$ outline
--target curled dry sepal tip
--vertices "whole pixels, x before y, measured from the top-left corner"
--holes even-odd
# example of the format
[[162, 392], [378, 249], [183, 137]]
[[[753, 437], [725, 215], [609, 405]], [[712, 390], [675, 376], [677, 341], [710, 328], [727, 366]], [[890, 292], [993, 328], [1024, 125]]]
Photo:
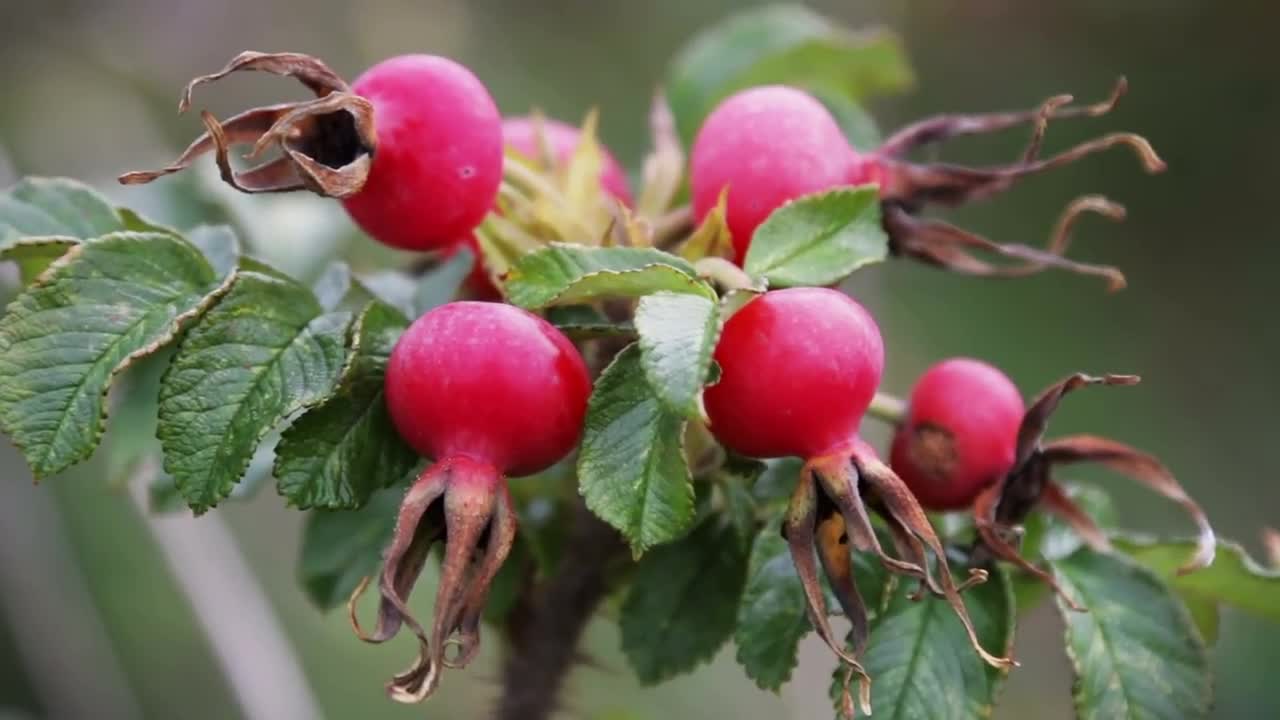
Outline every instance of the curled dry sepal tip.
[[[200, 114], [206, 129], [172, 164], [158, 170], [129, 172], [119, 177], [122, 184], [142, 184], [186, 169], [199, 157], [213, 151], [224, 182], [246, 193], [281, 192], [306, 189], [326, 197], [345, 198], [357, 193], [366, 183], [377, 144], [372, 103], [353, 93], [349, 85], [320, 59], [297, 53], [267, 53], [247, 51], [237, 56], [218, 72], [192, 79], [184, 89], [179, 104], [179, 113], [190, 109], [194, 88], [242, 71], [259, 71], [296, 78], [317, 96], [313, 99], [254, 108], [220, 122], [205, 110]], [[258, 159], [271, 145], [279, 146], [282, 156], [239, 173], [231, 169], [229, 147], [238, 144], [253, 144], [246, 159]]]
[[1046, 441], [1044, 437], [1049, 420], [1064, 396], [1074, 390], [1093, 385], [1132, 385], [1139, 382], [1139, 377], [1131, 375], [1092, 376], [1079, 373], [1067, 377], [1043, 391], [1027, 410], [1018, 430], [1015, 459], [1012, 469], [979, 494], [972, 505], [981, 546], [998, 558], [1012, 563], [1045, 581], [1073, 608], [1079, 608], [1060, 588], [1053, 576], [1022, 556], [1014, 544], [1018, 526], [1034, 508], [1041, 507], [1065, 520], [1094, 550], [1105, 551], [1111, 547], [1106, 535], [1082, 507], [1078, 506], [1056, 482], [1052, 472], [1055, 467], [1067, 464], [1090, 462], [1100, 464], [1133, 479], [1182, 506], [1199, 528], [1196, 550], [1176, 572], [1181, 575], [1206, 567], [1213, 562], [1216, 549], [1215, 533], [1202, 509], [1183, 489], [1171, 471], [1155, 457], [1119, 442], [1095, 435], [1081, 434]]

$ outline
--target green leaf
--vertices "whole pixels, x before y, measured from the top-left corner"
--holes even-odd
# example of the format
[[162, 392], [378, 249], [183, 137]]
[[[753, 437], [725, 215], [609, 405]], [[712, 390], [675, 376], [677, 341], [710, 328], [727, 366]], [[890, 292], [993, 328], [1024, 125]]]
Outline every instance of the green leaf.
[[[915, 583], [898, 583], [883, 609], [871, 624], [871, 634], [863, 663], [872, 680], [871, 704], [875, 717], [953, 720], [991, 718], [998, 691], [1007, 673], [986, 665], [974, 652], [968, 636], [955, 613], [944, 600], [930, 596], [915, 602], [908, 596], [915, 591]], [[986, 583], [964, 592], [963, 598], [983, 647], [999, 654], [1007, 654], [1012, 647], [1015, 621], [1014, 601], [1008, 577], [997, 569]], [[839, 699], [845, 671], [837, 669], [831, 689], [839, 713]]]
[[1185, 598], [1207, 600], [1225, 603], [1245, 612], [1280, 624], [1280, 571], [1263, 568], [1236, 542], [1219, 540], [1215, 560], [1209, 567], [1178, 577], [1175, 571], [1194, 551], [1196, 544], [1192, 539], [1165, 540], [1136, 536], [1112, 537], [1113, 545], [1153, 571]]
[[620, 626], [623, 650], [642, 684], [655, 684], [689, 671], [712, 658], [733, 633], [735, 614], [744, 583], [747, 564], [747, 549], [736, 541], [733, 528], [712, 516], [682, 540], [658, 548], [644, 557], [639, 564], [621, 611]]
[[27, 178], [0, 196], [0, 246], [21, 237], [62, 237], [84, 240], [127, 229], [121, 216], [107, 200], [87, 186], [74, 180], [59, 178]]
[[713, 351], [720, 334], [718, 303], [704, 296], [667, 292], [663, 291], [640, 298], [635, 314], [635, 326], [638, 333], [642, 368], [653, 391], [672, 411], [689, 416], [697, 415], [697, 397], [707, 379]]
[[747, 674], [760, 688], [777, 691], [789, 678], [797, 663], [799, 641], [812, 629], [807, 617], [804, 591], [794, 567], [786, 541], [781, 535], [779, 522], [773, 521], [760, 531], [752, 546], [746, 584], [738, 610], [734, 637], [737, 648], [736, 658]]
[[1076, 673], [1074, 697], [1078, 718], [1093, 719], [1191, 720], [1207, 717], [1212, 694], [1206, 650], [1191, 620], [1174, 593], [1149, 570], [1124, 557], [1083, 550], [1053, 563], [1059, 582], [1071, 598], [1088, 612], [1074, 612], [1059, 599], [1057, 603], [1066, 625], [1067, 651]]
[[612, 321], [606, 317], [595, 307], [588, 305], [567, 305], [548, 308], [546, 315], [546, 320], [572, 339], [588, 339], [600, 337], [611, 337], [634, 336], [636, 332], [634, 325], [629, 321]]
[[511, 303], [524, 308], [539, 308], [549, 305], [588, 301], [600, 297], [637, 297], [664, 290], [683, 293], [696, 293], [714, 299], [714, 291], [696, 276], [696, 271], [688, 262], [674, 255], [652, 248], [603, 248], [553, 243], [547, 247], [524, 256], [511, 268], [505, 280], [506, 296]]
[[914, 79], [898, 36], [881, 28], [862, 32], [833, 29], [821, 36], [811, 38], [762, 59], [734, 80], [731, 91], [755, 86], [777, 84], [795, 84], [811, 91], [819, 91], [856, 101], [872, 95], [897, 92], [912, 86]]
[[387, 360], [408, 319], [389, 306], [377, 301], [370, 303], [357, 318], [351, 330], [351, 347], [335, 393], [302, 415], [283, 435], [277, 450], [275, 469], [280, 494], [298, 508], [318, 507], [331, 509], [354, 508], [363, 505], [372, 493], [401, 479], [415, 464], [417, 457], [395, 430], [385, 404], [383, 380]]
[[644, 379], [639, 346], [633, 343], [621, 352], [597, 380], [590, 399], [578, 463], [579, 488], [590, 510], [624, 534], [637, 557], [652, 546], [678, 538], [694, 517], [694, 494], [683, 446], [684, 417], [667, 410]]
[[345, 603], [363, 578], [374, 574], [380, 565], [382, 549], [389, 543], [404, 492], [399, 488], [390, 488], [375, 493], [363, 508], [353, 511], [334, 511], [316, 510], [309, 513], [303, 534], [299, 570], [301, 583], [309, 599], [322, 610], [330, 610]]
[[858, 101], [867, 93], [900, 90], [914, 80], [896, 38], [883, 32], [856, 34], [837, 28], [827, 19], [799, 5], [775, 5], [741, 12], [697, 34], [674, 60], [665, 86], [681, 138], [688, 145], [705, 117], [721, 99], [738, 90], [756, 84], [777, 83], [837, 93]]
[[751, 491], [768, 467], [763, 462], [734, 455], [728, 458], [717, 472], [717, 485], [721, 490], [724, 500], [724, 510], [736, 534], [738, 541], [744, 549], [749, 549], [758, 531], [758, 522], [757, 517], [759, 506]]
[[803, 285], [827, 285], [837, 282], [862, 266], [884, 260], [888, 253], [888, 237], [881, 226], [878, 192], [873, 185], [855, 188], [845, 188], [801, 197], [775, 210], [756, 231], [744, 262], [744, 268], [749, 275], [766, 278], [772, 288]]
[[[789, 549], [780, 529], [780, 520], [775, 519], [758, 532], [752, 545], [745, 589], [738, 609], [734, 639], [737, 646], [737, 659], [747, 674], [760, 688], [775, 691], [788, 681], [797, 663], [797, 655], [800, 641], [812, 628], [807, 616], [804, 591], [793, 564]], [[882, 567], [865, 554], [853, 553], [854, 580], [871, 616], [880, 607], [887, 577]], [[830, 613], [839, 613], [838, 605], [828, 589], [827, 606]]]
[[25, 286], [36, 282], [40, 275], [55, 261], [77, 244], [76, 240], [64, 237], [25, 237], [13, 240], [0, 247], [0, 260], [13, 261], [18, 266], [21, 283]]
[[763, 505], [785, 506], [794, 492], [795, 484], [800, 475], [804, 461], [798, 458], [781, 458], [765, 460], [766, 469], [752, 488], [753, 497]]
[[261, 440], [288, 416], [329, 396], [343, 364], [350, 313], [325, 313], [309, 290], [293, 282], [254, 272], [240, 271], [229, 292], [186, 334], [161, 385], [158, 433], [165, 455], [165, 470], [171, 474], [191, 507], [198, 515], [227, 497], [240, 479]]
[[54, 474], [90, 456], [104, 431], [105, 396], [114, 377], [136, 360], [156, 351], [175, 337], [186, 322], [199, 315], [222, 291], [219, 278], [195, 246], [168, 234], [119, 232], [82, 242], [53, 264], [39, 283], [15, 299], [0, 322], [0, 427], [14, 438], [38, 478]]

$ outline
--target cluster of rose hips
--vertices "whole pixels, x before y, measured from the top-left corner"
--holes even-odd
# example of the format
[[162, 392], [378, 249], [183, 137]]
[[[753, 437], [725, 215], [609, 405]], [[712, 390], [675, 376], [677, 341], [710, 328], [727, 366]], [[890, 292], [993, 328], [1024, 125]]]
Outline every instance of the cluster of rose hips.
[[[1015, 528], [1032, 506], [1042, 504], [1066, 516], [1094, 544], [1106, 540], [1047, 474], [1051, 464], [1093, 459], [1129, 473], [1194, 508], [1157, 460], [1092, 435], [1041, 443], [1047, 418], [1065, 391], [1094, 382], [1124, 383], [1128, 378], [1074, 376], [1047, 391], [1027, 412], [1015, 387], [999, 370], [974, 360], [952, 359], [933, 367], [915, 384], [886, 465], [858, 434], [880, 384], [885, 350], [876, 322], [860, 304], [831, 288], [794, 288], [763, 293], [729, 316], [713, 355], [721, 374], [703, 395], [710, 431], [726, 449], [753, 458], [801, 457], [805, 460], [783, 527], [807, 596], [810, 621], [833, 650], [865, 680], [858, 658], [867, 640], [866, 611], [854, 581], [848, 545], [875, 554], [892, 570], [912, 577], [956, 608], [980, 657], [999, 668], [1013, 663], [981, 648], [959, 594], [966, 585], [987, 578], [977, 567], [958, 585], [925, 511], [975, 508], [981, 548], [1053, 580], [1017, 554]], [[379, 581], [381, 599], [376, 628], [364, 639], [382, 643], [407, 624], [421, 640], [418, 660], [388, 686], [394, 698], [412, 702], [432, 693], [443, 667], [463, 666], [474, 657], [485, 596], [515, 537], [516, 518], [504, 477], [539, 473], [573, 451], [580, 435], [592, 384], [586, 364], [570, 340], [538, 316], [502, 303], [454, 302], [423, 315], [403, 334], [386, 368], [386, 399], [394, 423], [409, 445], [435, 461], [407, 491]], [[205, 113], [206, 132], [168, 169], [123, 176], [123, 182], [142, 182], [185, 168], [200, 154], [214, 152], [226, 181], [250, 193], [305, 189], [340, 198], [353, 220], [372, 237], [391, 246], [443, 255], [469, 245], [478, 257], [469, 285], [476, 297], [500, 298], [476, 242], [475, 230], [490, 212], [501, 212], [505, 145], [523, 155], [566, 164], [580, 141], [577, 129], [540, 117], [503, 120], [487, 90], [469, 70], [445, 58], [416, 55], [393, 58], [370, 69], [350, 86], [313, 57], [246, 52], [217, 74], [194, 80], [191, 87], [244, 69], [295, 76], [316, 92], [317, 99], [251, 110], [221, 123]], [[966, 272], [1016, 275], [1056, 266], [1118, 278], [1115, 270], [1075, 264], [1062, 257], [1063, 236], [1045, 251], [993, 243], [913, 213], [928, 203], [955, 204], [1005, 191], [1014, 180], [1120, 143], [1135, 148], [1152, 172], [1164, 167], [1143, 139], [1113, 134], [1041, 160], [1040, 143], [1048, 118], [1107, 113], [1123, 90], [1123, 82], [1108, 102], [1073, 109], [1059, 96], [1032, 112], [943, 117], [909, 126], [869, 153], [853, 149], [824, 105], [803, 91], [779, 85], [749, 89], [728, 97], [707, 117], [693, 145], [690, 169], [693, 217], [701, 222], [728, 192], [724, 219], [741, 265], [756, 229], [775, 209], [797, 197], [844, 185], [877, 185], [892, 250]], [[1002, 129], [1023, 122], [1037, 126], [1031, 145], [1019, 163], [985, 169], [907, 162], [907, 150], [956, 135]], [[405, 603], [431, 548], [439, 540], [446, 547], [431, 630], [419, 626]], [[831, 634], [818, 564], [854, 627], [851, 652]], [[228, 146], [253, 142], [255, 155], [275, 143], [283, 156], [244, 172], [230, 169]], [[602, 153], [601, 187], [623, 207], [633, 204], [626, 178], [615, 159]], [[991, 249], [1022, 264], [1002, 267], [982, 263], [969, 252]], [[884, 518], [895, 553], [884, 549], [867, 508]], [[1114, 213], [1116, 207], [1098, 200], [1078, 207]]]

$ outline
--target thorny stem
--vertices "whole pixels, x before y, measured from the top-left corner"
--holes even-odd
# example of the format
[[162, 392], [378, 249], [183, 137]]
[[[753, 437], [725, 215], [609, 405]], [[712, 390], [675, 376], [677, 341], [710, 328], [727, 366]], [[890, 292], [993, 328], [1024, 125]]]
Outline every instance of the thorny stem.
[[605, 577], [608, 566], [625, 555], [625, 548], [616, 531], [593, 515], [579, 500], [575, 508], [571, 533], [557, 572], [535, 588], [520, 612], [513, 612], [506, 629], [510, 641], [502, 673], [503, 692], [494, 715], [498, 720], [542, 720], [550, 716], [556, 708], [558, 693], [579, 654], [577, 647], [584, 629], [608, 590]]

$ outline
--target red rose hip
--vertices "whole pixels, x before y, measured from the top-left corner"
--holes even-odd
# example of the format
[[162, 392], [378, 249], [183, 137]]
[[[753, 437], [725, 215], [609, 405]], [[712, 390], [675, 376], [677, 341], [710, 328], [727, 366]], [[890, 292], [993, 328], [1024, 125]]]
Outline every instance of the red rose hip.
[[367, 182], [358, 193], [343, 201], [348, 212], [360, 227], [380, 242], [403, 249], [430, 250], [445, 248], [477, 226], [492, 206], [502, 177], [502, 146], [501, 117], [485, 86], [466, 67], [446, 58], [428, 55], [404, 55], [387, 60], [370, 68], [353, 83], [352, 91], [373, 103], [377, 144]]
[[578, 441], [591, 384], [581, 356], [568, 339], [543, 319], [513, 306], [492, 303], [456, 302], [436, 308], [414, 322], [398, 342], [390, 358], [386, 373], [387, 401], [394, 423], [406, 441], [421, 453], [437, 460], [460, 454], [488, 462], [503, 474], [526, 475], [541, 471], [566, 455]]
[[891, 465], [925, 508], [937, 510], [954, 510], [969, 506], [978, 493], [1010, 470], [1014, 461], [1018, 430], [1024, 414], [1023, 399], [1014, 384], [998, 369], [984, 362], [967, 358], [952, 358], [934, 365], [921, 376], [911, 393], [906, 418], [895, 434], [891, 455]]
[[726, 446], [745, 455], [762, 458], [793, 456], [811, 458], [851, 443], [879, 383], [884, 365], [884, 347], [876, 322], [860, 304], [840, 292], [823, 288], [795, 288], [770, 292], [748, 303], [728, 320], [713, 357], [721, 369], [720, 381], [705, 390], [704, 398], [713, 433]]
[[847, 184], [858, 158], [828, 110], [813, 96], [788, 86], [763, 86], [745, 90], [726, 99], [710, 113], [698, 133], [692, 149], [690, 176], [694, 213], [699, 223], [717, 203], [722, 189], [729, 187], [726, 221], [732, 235], [737, 263], [742, 264], [755, 229], [778, 207], [796, 197]]
[[[518, 519], [503, 475], [536, 474], [570, 453], [581, 433], [590, 387], [588, 372], [576, 348], [557, 330], [539, 317], [511, 305], [477, 302], [455, 302], [434, 309], [415, 321], [399, 339], [388, 362], [385, 379], [386, 404], [397, 431], [411, 447], [437, 461], [420, 475], [404, 497], [378, 585], [382, 597], [376, 626], [371, 634], [356, 628], [367, 642], [385, 642], [407, 624], [419, 638], [420, 648], [414, 664], [387, 684], [392, 699], [417, 703], [435, 691], [443, 667], [463, 667], [476, 656], [487, 591], [512, 547]], [[433, 544], [442, 539], [445, 547], [430, 633], [411, 616], [406, 602]], [[445, 647], [456, 644], [456, 653], [446, 660]]]

